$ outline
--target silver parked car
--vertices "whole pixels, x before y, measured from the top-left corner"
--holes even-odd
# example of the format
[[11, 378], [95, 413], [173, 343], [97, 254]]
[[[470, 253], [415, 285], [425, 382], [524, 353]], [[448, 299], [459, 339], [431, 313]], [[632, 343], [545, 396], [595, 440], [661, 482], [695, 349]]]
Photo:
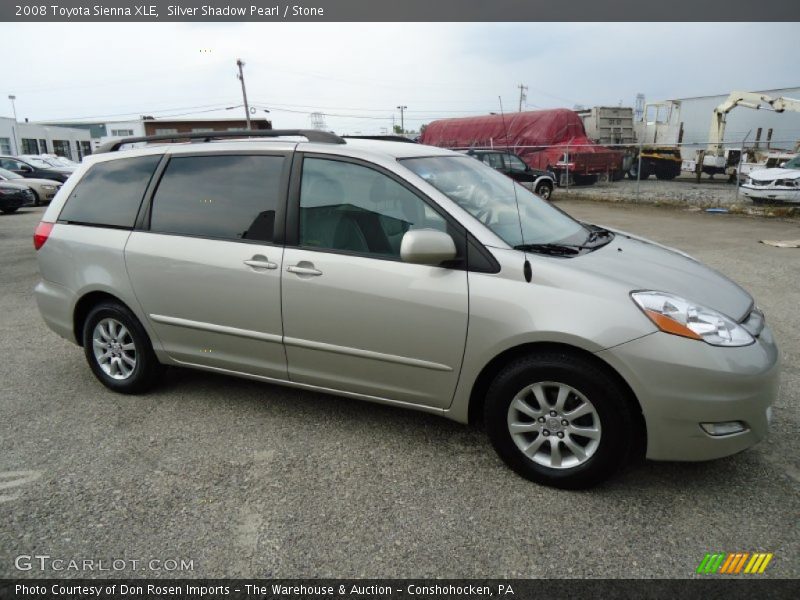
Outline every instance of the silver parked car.
[[144, 392], [154, 384], [165, 365], [194, 368], [431, 412], [464, 423], [482, 418], [498, 454], [518, 473], [537, 482], [565, 488], [587, 487], [605, 479], [635, 451], [657, 460], [707, 460], [740, 452], [764, 438], [778, 386], [779, 354], [771, 332], [749, 294], [732, 281], [682, 253], [626, 233], [576, 221], [500, 173], [468, 156], [424, 145], [340, 138], [324, 132], [253, 132], [254, 140], [219, 140], [243, 133], [220, 133], [205, 142], [152, 145], [118, 152], [121, 141], [86, 159], [49, 206], [35, 234], [41, 278], [35, 292], [43, 319], [56, 333], [82, 346], [92, 372], [109, 389], [124, 393]]

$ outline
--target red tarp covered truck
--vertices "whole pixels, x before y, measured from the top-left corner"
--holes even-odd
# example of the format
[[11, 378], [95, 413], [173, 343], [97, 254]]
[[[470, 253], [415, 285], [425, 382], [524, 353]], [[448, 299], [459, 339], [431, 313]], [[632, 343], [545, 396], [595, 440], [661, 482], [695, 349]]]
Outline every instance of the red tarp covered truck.
[[485, 116], [436, 120], [427, 125], [419, 141], [424, 144], [453, 149], [485, 148], [506, 149], [517, 154], [530, 166], [537, 169], [553, 169], [563, 183], [566, 173], [574, 183], [592, 183], [601, 174], [617, 179], [623, 175], [623, 153], [594, 143], [586, 136], [582, 119], [571, 109], [554, 109]]

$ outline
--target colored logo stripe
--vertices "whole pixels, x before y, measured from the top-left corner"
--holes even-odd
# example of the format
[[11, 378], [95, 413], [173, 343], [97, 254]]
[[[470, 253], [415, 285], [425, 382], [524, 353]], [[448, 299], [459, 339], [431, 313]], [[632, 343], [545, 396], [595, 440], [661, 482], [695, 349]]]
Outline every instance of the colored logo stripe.
[[706, 553], [703, 559], [697, 568], [695, 573], [702, 574], [709, 574], [713, 573], [724, 574], [740, 574], [744, 568], [744, 574], [757, 574], [764, 573], [767, 566], [774, 556], [773, 553], [732, 553], [719, 553]]

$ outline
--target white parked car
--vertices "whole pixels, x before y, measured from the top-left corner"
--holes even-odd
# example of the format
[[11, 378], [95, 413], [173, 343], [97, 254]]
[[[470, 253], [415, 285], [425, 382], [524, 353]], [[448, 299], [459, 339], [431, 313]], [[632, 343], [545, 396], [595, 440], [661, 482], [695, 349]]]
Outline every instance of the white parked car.
[[767, 203], [800, 203], [800, 154], [778, 168], [765, 169], [752, 172], [745, 183], [741, 186], [742, 193], [756, 204]]

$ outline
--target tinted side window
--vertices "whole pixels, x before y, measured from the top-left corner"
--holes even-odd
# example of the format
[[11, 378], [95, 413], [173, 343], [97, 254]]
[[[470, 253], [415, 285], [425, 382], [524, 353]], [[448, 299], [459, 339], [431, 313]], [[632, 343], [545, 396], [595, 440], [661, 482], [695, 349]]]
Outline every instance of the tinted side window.
[[159, 184], [153, 200], [150, 229], [154, 232], [170, 233], [235, 240], [256, 240], [269, 242], [273, 240], [276, 209], [281, 198], [281, 183], [284, 160], [282, 156], [248, 155], [209, 156], [172, 157]]
[[503, 169], [504, 165], [502, 155], [493, 153], [485, 154], [485, 161], [490, 166], [496, 169]]
[[139, 157], [114, 160], [96, 164], [89, 169], [72, 192], [58, 219], [72, 222], [117, 227], [132, 228], [144, 194], [157, 164], [161, 159], [160, 154]]
[[300, 197], [300, 225], [299, 238], [301, 246], [324, 248], [399, 259], [401, 239], [407, 230], [429, 228], [448, 232], [446, 220], [413, 193], [392, 179], [374, 169], [345, 162], [308, 158], [304, 160]]

